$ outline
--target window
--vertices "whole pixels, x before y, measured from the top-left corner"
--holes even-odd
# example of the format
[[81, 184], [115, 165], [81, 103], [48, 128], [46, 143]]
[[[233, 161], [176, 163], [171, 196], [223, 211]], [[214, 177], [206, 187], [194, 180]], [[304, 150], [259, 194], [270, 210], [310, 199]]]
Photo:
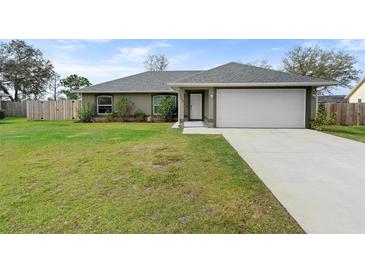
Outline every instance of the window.
[[97, 114], [99, 115], [103, 115], [108, 112], [111, 113], [112, 111], [112, 96], [108, 96], [104, 95], [102, 96], [98, 96], [97, 99]]
[[175, 100], [175, 104], [177, 107], [176, 103], [177, 105], [177, 96], [173, 95], [154, 95], [153, 98], [153, 115], [156, 115], [157, 113], [158, 108], [160, 104], [163, 99], [164, 98], [168, 96], [172, 96]]

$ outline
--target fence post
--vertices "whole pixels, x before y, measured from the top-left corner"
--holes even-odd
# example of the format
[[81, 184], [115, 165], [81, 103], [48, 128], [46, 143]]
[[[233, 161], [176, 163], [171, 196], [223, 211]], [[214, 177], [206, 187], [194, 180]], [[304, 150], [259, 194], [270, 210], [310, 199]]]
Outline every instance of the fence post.
[[360, 124], [360, 114], [359, 109], [360, 111], [360, 105], [358, 102], [356, 105], [356, 125], [359, 126]]

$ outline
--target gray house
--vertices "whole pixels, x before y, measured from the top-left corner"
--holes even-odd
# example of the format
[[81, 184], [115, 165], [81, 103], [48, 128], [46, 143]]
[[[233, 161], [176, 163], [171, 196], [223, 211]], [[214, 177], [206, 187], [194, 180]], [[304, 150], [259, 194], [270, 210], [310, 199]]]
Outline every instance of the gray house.
[[227, 64], [204, 71], [168, 71], [146, 72], [87, 87], [78, 91], [82, 96], [83, 105], [89, 103], [94, 106], [97, 114], [102, 115], [109, 111], [113, 111], [116, 101], [122, 96], [128, 96], [134, 103], [134, 110], [140, 109], [150, 116], [156, 115], [156, 109], [164, 95], [175, 95], [178, 111], [178, 119], [180, 127], [184, 127], [184, 121], [203, 121], [207, 127], [241, 127], [264, 128], [302, 128], [309, 127], [310, 120], [314, 117], [317, 104], [316, 87], [335, 85], [335, 82], [312, 77], [293, 74], [232, 62]]

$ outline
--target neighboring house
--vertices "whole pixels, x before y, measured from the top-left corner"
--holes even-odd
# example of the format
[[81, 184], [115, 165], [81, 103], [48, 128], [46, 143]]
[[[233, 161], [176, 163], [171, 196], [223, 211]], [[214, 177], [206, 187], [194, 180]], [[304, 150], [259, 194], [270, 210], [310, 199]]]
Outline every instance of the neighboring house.
[[352, 103], [365, 102], [365, 76], [350, 92], [345, 98], [347, 99], [349, 103]]
[[237, 127], [268, 128], [302, 128], [309, 127], [310, 120], [314, 117], [317, 105], [316, 87], [335, 85], [335, 82], [312, 77], [293, 74], [232, 62], [227, 64], [204, 71], [170, 71], [146, 72], [95, 85], [75, 91], [82, 95], [83, 106], [88, 103], [94, 106], [97, 114], [102, 115], [108, 111], [113, 111], [116, 101], [122, 96], [128, 96], [134, 103], [134, 110], [141, 109], [148, 115], [154, 116], [162, 97], [168, 95], [176, 96], [178, 111], [178, 119], [180, 127], [184, 127], [184, 121], [204, 121], [208, 127]]
[[347, 99], [345, 99], [346, 95], [320, 95], [322, 96], [318, 96], [318, 103], [347, 103]]
[[2, 103], [2, 98], [5, 97], [9, 97], [9, 95], [0, 91], [0, 110], [2, 110], [2, 104], [1, 101]]

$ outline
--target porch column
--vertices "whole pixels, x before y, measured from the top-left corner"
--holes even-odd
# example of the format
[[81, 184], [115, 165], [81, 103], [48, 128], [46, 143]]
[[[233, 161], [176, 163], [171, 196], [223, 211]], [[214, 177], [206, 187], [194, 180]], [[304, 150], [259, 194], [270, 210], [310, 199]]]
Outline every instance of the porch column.
[[179, 127], [182, 128], [184, 127], [184, 98], [185, 90], [180, 88], [178, 92], [178, 117]]
[[208, 127], [215, 127], [215, 103], [216, 97], [215, 99], [216, 93], [215, 95], [215, 90], [214, 88], [210, 88], [208, 92]]

